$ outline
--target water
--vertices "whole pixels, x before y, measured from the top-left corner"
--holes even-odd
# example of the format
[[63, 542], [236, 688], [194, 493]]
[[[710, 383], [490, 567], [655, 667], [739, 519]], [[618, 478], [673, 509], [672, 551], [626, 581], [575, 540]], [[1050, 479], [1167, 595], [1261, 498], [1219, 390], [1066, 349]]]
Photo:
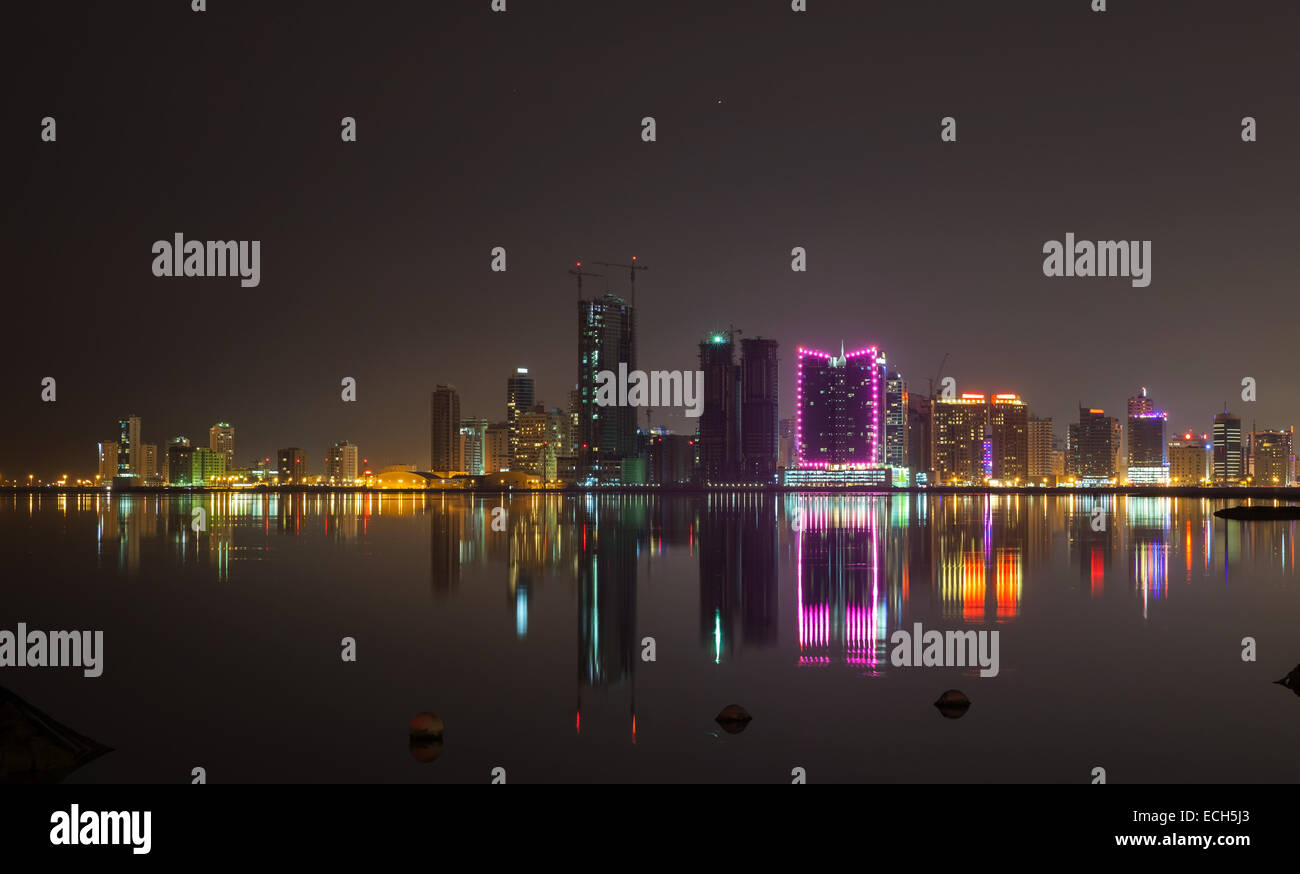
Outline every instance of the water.
[[[92, 679], [73, 668], [0, 668], [0, 684], [73, 730], [115, 749], [72, 772], [65, 782], [189, 782], [196, 766], [213, 782], [488, 782], [498, 766], [510, 781], [787, 781], [801, 767], [810, 782], [1090, 782], [1096, 766], [1113, 782], [1300, 782], [1300, 698], [1273, 683], [1300, 661], [1294, 522], [1239, 524], [1213, 518], [1220, 501], [1136, 497], [707, 495], [681, 497], [405, 495], [20, 496], [0, 497], [0, 547], [4, 555], [0, 629], [103, 629], [104, 676]], [[976, 668], [894, 667], [889, 635], [919, 622], [927, 629], [998, 630], [999, 675], [981, 678]], [[428, 710], [446, 725], [442, 751], [431, 764], [417, 761], [409, 747], [408, 722]], [[945, 719], [932, 704], [948, 688], [967, 693], [973, 705], [961, 719]], [[722, 731], [713, 717], [734, 702], [754, 716], [739, 735]], [[191, 532], [191, 510], [207, 509], [207, 532]], [[1244, 637], [1257, 640], [1258, 662], [1242, 661]], [[345, 636], [356, 640], [356, 662], [341, 659]]]

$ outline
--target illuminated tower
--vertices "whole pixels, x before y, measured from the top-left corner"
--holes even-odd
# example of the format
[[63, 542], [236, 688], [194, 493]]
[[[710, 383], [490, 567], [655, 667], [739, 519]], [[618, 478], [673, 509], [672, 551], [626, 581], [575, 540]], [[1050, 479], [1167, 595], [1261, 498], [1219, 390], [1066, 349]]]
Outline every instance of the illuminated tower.
[[226, 470], [234, 469], [234, 428], [228, 423], [220, 422], [211, 426], [209, 433], [209, 448], [224, 453], [226, 457]]
[[1133, 484], [1164, 485], [1169, 483], [1169, 468], [1166, 435], [1167, 414], [1156, 409], [1154, 402], [1147, 394], [1146, 388], [1142, 387], [1139, 394], [1129, 399], [1128, 406], [1127, 439], [1127, 477]]
[[521, 416], [534, 408], [535, 384], [527, 368], [519, 367], [507, 383], [507, 423], [509, 431], [510, 451], [510, 469], [515, 470], [528, 470], [528, 458], [521, 445], [519, 430]]
[[132, 415], [124, 419], [119, 420], [118, 458], [118, 476], [137, 477], [142, 460], [139, 456], [141, 441], [141, 421], [140, 417]]
[[705, 482], [714, 483], [736, 482], [739, 478], [741, 442], [740, 370], [735, 364], [733, 340], [728, 332], [719, 332], [711, 335], [699, 344], [699, 366], [703, 374], [703, 406], [698, 425], [699, 433], [698, 449], [701, 473]]
[[1214, 482], [1219, 483], [1235, 483], [1243, 479], [1244, 473], [1240, 417], [1230, 413], [1225, 408], [1223, 412], [1215, 415], [1213, 427], [1213, 448]]
[[578, 370], [577, 389], [579, 393], [578, 476], [580, 481], [614, 482], [621, 478], [622, 459], [636, 457], [636, 408], [629, 406], [602, 406], [596, 402], [597, 376], [602, 371], [619, 372], [620, 364], [625, 364], [628, 372], [636, 369], [635, 324], [634, 308], [622, 297], [607, 293], [598, 299], [578, 301]]
[[438, 385], [432, 395], [431, 402], [431, 471], [444, 472], [451, 472], [464, 470], [460, 455], [460, 409], [459, 396], [454, 386]]
[[799, 468], [828, 469], [879, 467], [885, 465], [885, 368], [884, 357], [875, 346], [845, 354], [842, 346], [840, 355], [799, 347], [797, 351], [798, 372], [796, 388], [796, 463]]

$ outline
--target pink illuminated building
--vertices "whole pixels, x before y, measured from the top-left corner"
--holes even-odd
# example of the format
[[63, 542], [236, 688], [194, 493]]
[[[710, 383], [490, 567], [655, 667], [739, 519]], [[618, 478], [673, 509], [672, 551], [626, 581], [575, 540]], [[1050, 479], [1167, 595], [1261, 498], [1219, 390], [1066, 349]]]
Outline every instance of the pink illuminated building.
[[807, 470], [878, 467], [885, 464], [886, 363], [884, 355], [874, 346], [847, 353], [842, 348], [839, 355], [801, 347], [797, 349], [796, 412], [796, 467]]

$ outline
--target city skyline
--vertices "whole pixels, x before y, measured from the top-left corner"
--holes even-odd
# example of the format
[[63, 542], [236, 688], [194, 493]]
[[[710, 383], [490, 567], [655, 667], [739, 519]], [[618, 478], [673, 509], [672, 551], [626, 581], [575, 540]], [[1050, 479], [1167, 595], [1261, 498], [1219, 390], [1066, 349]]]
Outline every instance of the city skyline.
[[[78, 17], [64, 7], [19, 12], [15, 69], [44, 68], [43, 48], [86, 34], [57, 76], [35, 77], [14, 97], [7, 236], [24, 241], [12, 260], [0, 404], [26, 426], [0, 437], [0, 460], [50, 477], [74, 462], [126, 412], [139, 411], [159, 438], [230, 420], [263, 457], [293, 439], [315, 459], [345, 436], [376, 457], [420, 460], [427, 450], [425, 395], [441, 382], [456, 384], [469, 411], [493, 416], [502, 371], [529, 366], [540, 398], [563, 409], [571, 385], [572, 263], [594, 257], [649, 265], [636, 283], [641, 367], [685, 368], [703, 331], [731, 325], [782, 343], [781, 418], [790, 416], [793, 348], [868, 341], [886, 350], [912, 386], [922, 388], [947, 353], [960, 390], [1016, 392], [1059, 424], [1081, 403], [1120, 413], [1136, 385], [1150, 385], [1171, 415], [1170, 430], [1204, 429], [1223, 402], [1260, 427], [1288, 427], [1300, 407], [1300, 390], [1288, 373], [1293, 244], [1285, 218], [1300, 189], [1290, 153], [1300, 127], [1285, 81], [1296, 9], [1224, 17], [1220, 3], [1186, 2], [1154, 58], [1132, 49], [1167, 29], [1166, 10], [1135, 7], [1100, 15], [1067, 4], [1011, 3], [996, 13], [961, 3], [875, 10], [866, 30], [832, 7], [793, 17], [780, 3], [659, 4], [634, 10], [577, 2], [495, 16], [394, 3], [357, 21], [343, 65], [328, 41], [302, 43], [297, 15], [266, 17], [238, 5], [202, 19], [202, 31], [170, 40], [171, 3], [147, 2]], [[174, 236], [261, 240], [260, 285], [244, 289], [237, 278], [155, 278], [151, 245]], [[1042, 246], [1072, 233], [1081, 239], [1151, 240], [1152, 282], [1044, 276]], [[240, 68], [266, 98], [254, 102], [215, 79], [228, 47], [258, 33]], [[626, 292], [626, 270], [595, 265], [585, 293]], [[587, 45], [594, 67], [555, 65], [554, 44]], [[1258, 400], [1248, 409], [1236, 402], [1242, 377], [1258, 379]], [[41, 142], [36, 122], [48, 115], [59, 120], [58, 142]], [[338, 402], [339, 380], [358, 380], [357, 404]], [[340, 117], [356, 117], [357, 141], [339, 142]], [[302, 63], [286, 68], [275, 46], [298, 45]], [[57, 378], [58, 402], [41, 403], [40, 381]], [[639, 121], [656, 116], [658, 141], [642, 142]], [[1258, 140], [1242, 142], [1241, 119], [1258, 119]], [[940, 140], [942, 118], [956, 119], [957, 141]], [[806, 249], [807, 271], [789, 269], [794, 247]], [[505, 273], [490, 269], [496, 246], [509, 256]], [[913, 33], [926, 33], [924, 54], [913, 53]], [[1004, 62], [982, 64], [992, 45]], [[384, 81], [382, 101], [365, 84]]]

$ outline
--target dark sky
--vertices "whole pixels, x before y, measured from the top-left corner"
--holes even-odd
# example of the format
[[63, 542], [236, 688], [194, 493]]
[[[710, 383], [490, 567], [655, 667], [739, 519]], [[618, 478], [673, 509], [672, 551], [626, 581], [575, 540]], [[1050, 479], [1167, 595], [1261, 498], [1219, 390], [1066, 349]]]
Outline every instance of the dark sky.
[[[95, 441], [113, 437], [118, 416], [140, 414], [147, 443], [185, 434], [204, 444], [213, 421], [233, 422], [239, 461], [298, 444], [318, 471], [329, 443], [350, 438], [373, 463], [428, 462], [429, 392], [439, 382], [459, 387], [463, 414], [504, 418], [505, 381], [517, 365], [533, 369], [541, 402], [562, 407], [576, 376], [574, 261], [639, 259], [640, 362], [644, 369], [693, 369], [699, 338], [726, 324], [782, 342], [783, 416], [793, 405], [793, 347], [879, 344], [922, 392], [946, 351], [959, 391], [1017, 391], [1062, 434], [1079, 401], [1122, 416], [1125, 399], [1145, 383], [1176, 429], [1206, 429], [1224, 401], [1261, 427], [1287, 427], [1300, 412], [1293, 351], [1300, 116], [1300, 7], [1275, 0], [1114, 0], [1098, 15], [1087, 0], [814, 1], [799, 15], [783, 0], [509, 0], [507, 14], [491, 14], [488, 2], [210, 2], [205, 14], [168, 2], [47, 2], [6, 14], [4, 379], [0, 381], [0, 476], [93, 473]], [[242, 289], [237, 279], [153, 278], [151, 244], [179, 231], [189, 239], [262, 240], [262, 285]], [[1153, 280], [1045, 278], [1042, 245], [1069, 232], [1084, 240], [1152, 240]], [[358, 118], [358, 143], [340, 142], [340, 118]], [[1241, 117], [1258, 118], [1259, 142], [1241, 143]], [[58, 402], [40, 403], [40, 379], [58, 378]], [[339, 401], [342, 377], [358, 379], [358, 403]], [[958, 143], [940, 143], [940, 120], [957, 118]], [[491, 273], [489, 251], [505, 246], [509, 271]], [[788, 269], [794, 245], [808, 249], [807, 273]], [[57, 143], [40, 142], [40, 119], [57, 118]], [[640, 119], [656, 117], [658, 142], [641, 142]], [[1258, 379], [1258, 402], [1240, 402], [1244, 376]]]

